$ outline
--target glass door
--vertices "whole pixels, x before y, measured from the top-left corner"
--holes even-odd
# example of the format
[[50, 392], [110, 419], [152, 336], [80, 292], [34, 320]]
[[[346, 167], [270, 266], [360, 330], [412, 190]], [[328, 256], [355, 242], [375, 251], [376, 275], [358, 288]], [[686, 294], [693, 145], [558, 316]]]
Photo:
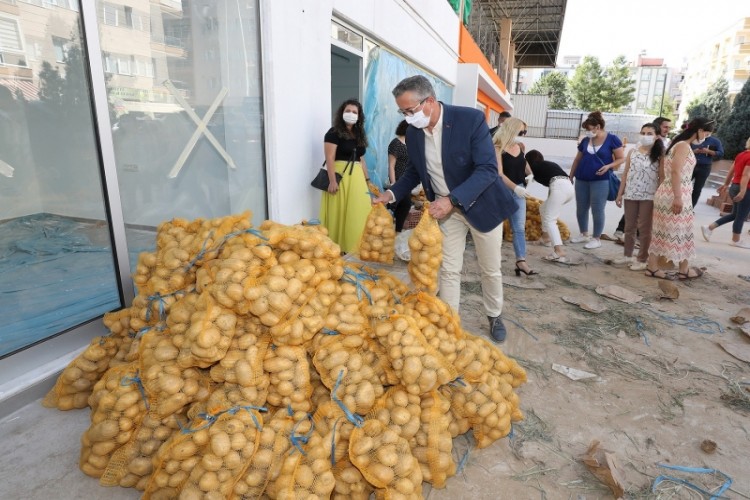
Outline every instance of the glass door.
[[31, 2], [0, 0], [0, 201], [0, 354], [1, 358], [73, 328], [123, 305], [114, 258], [112, 237], [103, 189], [102, 171], [92, 112], [87, 60], [82, 42], [81, 18], [77, 1]]

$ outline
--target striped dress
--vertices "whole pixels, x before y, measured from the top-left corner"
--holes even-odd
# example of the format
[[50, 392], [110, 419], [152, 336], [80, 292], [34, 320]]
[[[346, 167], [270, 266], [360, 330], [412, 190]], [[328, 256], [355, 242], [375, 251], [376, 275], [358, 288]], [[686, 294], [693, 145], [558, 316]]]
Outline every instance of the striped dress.
[[654, 197], [653, 220], [653, 231], [649, 252], [663, 257], [676, 264], [683, 260], [688, 260], [695, 257], [694, 229], [694, 213], [692, 205], [692, 174], [696, 161], [694, 154], [690, 150], [686, 161], [682, 166], [674, 165], [675, 168], [681, 168], [680, 175], [680, 190], [683, 207], [679, 214], [672, 213], [672, 203], [674, 199], [671, 175], [675, 147], [666, 156], [664, 168], [664, 179], [657, 189]]

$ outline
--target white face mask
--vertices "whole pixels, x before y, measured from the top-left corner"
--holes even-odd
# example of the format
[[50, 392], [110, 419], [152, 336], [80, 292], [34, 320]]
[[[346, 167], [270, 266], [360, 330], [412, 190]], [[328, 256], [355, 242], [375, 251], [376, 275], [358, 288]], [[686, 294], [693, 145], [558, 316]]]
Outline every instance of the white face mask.
[[586, 130], [584, 133], [585, 137], [589, 138], [593, 138], [595, 136], [595, 132], [590, 130]]
[[343, 115], [343, 120], [348, 124], [354, 124], [356, 123], [358, 119], [358, 115], [357, 113], [349, 112], [344, 112]]
[[650, 146], [654, 144], [655, 140], [655, 136], [645, 135], [644, 135], [640, 137], [639, 142], [641, 145], [646, 146]]
[[422, 129], [428, 126], [430, 121], [430, 116], [425, 116], [423, 109], [410, 116], [405, 116], [404, 118], [407, 123], [417, 128]]

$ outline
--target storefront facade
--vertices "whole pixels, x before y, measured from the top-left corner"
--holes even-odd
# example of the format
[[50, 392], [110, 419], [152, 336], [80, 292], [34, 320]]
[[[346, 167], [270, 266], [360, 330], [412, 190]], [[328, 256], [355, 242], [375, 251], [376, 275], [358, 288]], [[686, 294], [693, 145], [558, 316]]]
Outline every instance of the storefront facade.
[[304, 1], [236, 0], [123, 0], [80, 2], [72, 0], [0, 0], [0, 249], [0, 401], [0, 416], [44, 394], [55, 376], [93, 336], [106, 333], [100, 319], [103, 313], [129, 305], [135, 291], [129, 275], [139, 252], [153, 249], [155, 227], [172, 218], [209, 218], [251, 210], [254, 224], [268, 218], [287, 224], [317, 216], [320, 198], [308, 185], [323, 156], [323, 135], [331, 124], [331, 111], [346, 97], [357, 97], [364, 103], [371, 146], [366, 157], [372, 178], [384, 180], [387, 169], [386, 151], [399, 117], [390, 90], [402, 78], [419, 72], [430, 77], [442, 102], [453, 103], [461, 92], [459, 77], [459, 21], [447, 1], [435, 0]]

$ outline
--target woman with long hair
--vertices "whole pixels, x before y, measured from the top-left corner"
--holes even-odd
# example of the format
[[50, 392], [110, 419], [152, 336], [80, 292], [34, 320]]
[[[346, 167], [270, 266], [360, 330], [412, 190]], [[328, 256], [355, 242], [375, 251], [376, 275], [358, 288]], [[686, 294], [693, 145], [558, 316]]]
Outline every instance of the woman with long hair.
[[531, 169], [526, 161], [522, 145], [518, 141], [518, 137], [526, 134], [526, 124], [518, 118], [511, 117], [506, 119], [493, 136], [499, 174], [502, 180], [513, 192], [518, 208], [510, 217], [510, 223], [512, 230], [513, 246], [516, 260], [515, 267], [515, 272], [518, 277], [522, 273], [526, 276], [539, 274], [529, 267], [526, 261], [525, 225], [526, 219], [526, 200], [530, 195], [526, 189], [527, 182], [526, 177], [532, 174]]
[[[578, 144], [578, 152], [573, 162], [570, 173], [570, 179], [575, 178], [575, 193], [577, 209], [577, 217], [580, 235], [570, 239], [571, 243], [586, 243], [584, 249], [596, 249], [601, 247], [600, 238], [604, 228], [605, 220], [605, 208], [609, 191], [609, 180], [610, 170], [617, 170], [625, 160], [622, 142], [616, 135], [609, 133], [605, 130], [605, 122], [600, 111], [594, 111], [588, 115], [587, 119], [582, 123], [586, 137]], [[594, 227], [592, 236], [589, 233], [588, 226], [590, 210], [592, 214]]]
[[747, 194], [747, 190], [750, 185], [750, 137], [745, 144], [746, 150], [738, 154], [722, 186], [718, 188], [718, 192], [722, 195], [728, 191], [729, 196], [733, 201], [731, 213], [721, 217], [709, 225], [700, 227], [705, 240], [709, 241], [713, 230], [726, 223], [732, 222], [732, 245], [750, 250], [750, 242], [741, 240], [741, 235], [744, 223], [750, 213], [750, 198]]
[[702, 276], [703, 272], [700, 268], [689, 266], [689, 260], [695, 257], [694, 228], [694, 215], [692, 201], [692, 174], [696, 161], [695, 156], [690, 146], [692, 141], [702, 141], [708, 133], [708, 120], [704, 118], [696, 118], [690, 122], [686, 128], [674, 138], [667, 149], [664, 164], [663, 180], [655, 192], [653, 212], [653, 232], [647, 264], [646, 276], [663, 279], [671, 277], [658, 267], [659, 256], [679, 265], [677, 277], [682, 280], [692, 279]]
[[[395, 132], [396, 137], [391, 141], [388, 147], [389, 183], [391, 186], [404, 174], [408, 167], [409, 163], [408, 151], [405, 142], [405, 134], [409, 124], [403, 119], [397, 126]], [[411, 197], [405, 197], [393, 206], [396, 232], [401, 232], [411, 207]]]
[[[652, 229], [654, 195], [659, 185], [663, 168], [663, 156], [664, 146], [663, 142], [659, 137], [655, 123], [647, 123], [642, 126], [639, 139], [635, 148], [631, 149], [626, 158], [625, 167], [620, 187], [615, 201], [618, 207], [622, 207], [624, 202], [624, 257], [615, 260], [614, 264], [629, 264], [630, 269], [636, 271], [642, 271], [646, 269]], [[637, 263], [633, 256], [637, 230], [640, 247]]]
[[[324, 141], [325, 160], [329, 178], [328, 193], [323, 192], [320, 214], [321, 224], [327, 228], [329, 237], [341, 247], [342, 252], [347, 253], [356, 249], [358, 244], [371, 208], [367, 184], [369, 177], [364, 158], [368, 143], [364, 127], [365, 117], [361, 104], [355, 99], [348, 99], [340, 105], [333, 117], [333, 127], [325, 134]], [[336, 173], [343, 175], [339, 184], [336, 178]]]

